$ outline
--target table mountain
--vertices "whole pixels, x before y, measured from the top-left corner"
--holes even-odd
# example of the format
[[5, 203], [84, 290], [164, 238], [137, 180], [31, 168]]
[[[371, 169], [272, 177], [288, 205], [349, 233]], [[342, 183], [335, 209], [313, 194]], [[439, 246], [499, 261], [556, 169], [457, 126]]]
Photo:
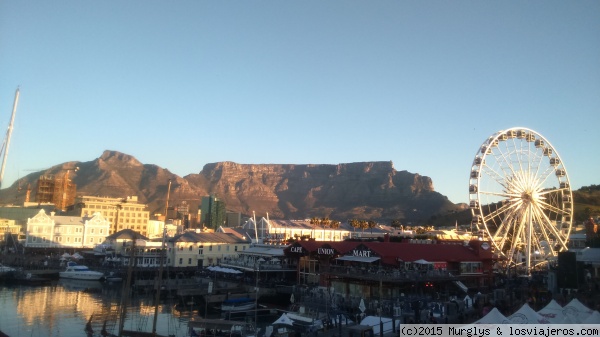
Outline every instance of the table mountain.
[[370, 219], [387, 222], [392, 219], [403, 219], [407, 222], [428, 219], [434, 215], [456, 210], [462, 207], [452, 203], [444, 196], [434, 191], [432, 180], [428, 177], [394, 169], [392, 162], [361, 162], [332, 165], [320, 164], [295, 165], [289, 164], [240, 164], [232, 162], [207, 163], [199, 173], [180, 177], [157, 165], [141, 163], [132, 156], [115, 151], [105, 151], [99, 158], [88, 162], [69, 162], [57, 165], [47, 170], [30, 174], [16, 182], [9, 188], [0, 191], [1, 203], [23, 203], [28, 185], [32, 188], [30, 200], [35, 201], [35, 186], [40, 175], [51, 175], [62, 177], [71, 169], [69, 177], [77, 186], [77, 194], [114, 197], [138, 196], [140, 202], [148, 204], [150, 210], [163, 213], [167, 192], [168, 180], [172, 181], [169, 206], [187, 202], [193, 212], [197, 209], [202, 197], [211, 194], [224, 201], [228, 211], [240, 212], [248, 217], [254, 210], [259, 217], [268, 214], [271, 219], [302, 219], [314, 217], [327, 217], [344, 221], [351, 218]]

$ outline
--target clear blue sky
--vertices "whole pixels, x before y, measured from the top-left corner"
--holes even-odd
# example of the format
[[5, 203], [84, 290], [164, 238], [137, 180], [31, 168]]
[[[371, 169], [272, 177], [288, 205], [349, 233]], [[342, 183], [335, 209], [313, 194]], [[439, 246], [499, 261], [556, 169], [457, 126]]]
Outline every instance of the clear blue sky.
[[393, 161], [395, 168], [432, 177], [435, 189], [455, 202], [468, 201], [468, 178], [472, 161], [481, 143], [496, 131], [516, 126], [531, 128], [548, 139], [563, 159], [573, 188], [600, 183], [600, 1], [147, 1], [0, 1], [0, 127], [4, 134], [10, 118], [15, 90], [20, 85], [21, 93], [3, 187], [32, 172], [68, 161], [92, 161], [108, 149], [130, 154], [145, 164], [156, 164], [181, 176], [199, 172], [206, 163], [229, 161], [245, 164], [332, 164], [371, 161]]

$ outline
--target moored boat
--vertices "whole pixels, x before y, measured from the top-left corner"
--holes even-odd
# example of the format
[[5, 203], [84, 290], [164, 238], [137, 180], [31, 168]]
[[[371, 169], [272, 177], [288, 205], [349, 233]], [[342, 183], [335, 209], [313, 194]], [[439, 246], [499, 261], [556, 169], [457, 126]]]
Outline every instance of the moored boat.
[[90, 270], [87, 266], [81, 265], [74, 262], [68, 262], [65, 271], [59, 272], [60, 278], [77, 279], [82, 280], [94, 280], [98, 281], [104, 278], [104, 274], [100, 272]]
[[245, 311], [250, 310], [255, 308], [256, 300], [249, 298], [239, 298], [235, 299], [229, 299], [224, 301], [221, 305], [221, 311], [226, 312], [230, 312]]
[[12, 278], [17, 270], [14, 268], [0, 264], [0, 280], [4, 279], [8, 279]]
[[41, 285], [50, 284], [52, 280], [50, 278], [42, 277], [38, 275], [30, 273], [31, 272], [17, 271], [19, 272], [15, 272], [14, 279], [17, 282], [21, 284], [34, 285]]

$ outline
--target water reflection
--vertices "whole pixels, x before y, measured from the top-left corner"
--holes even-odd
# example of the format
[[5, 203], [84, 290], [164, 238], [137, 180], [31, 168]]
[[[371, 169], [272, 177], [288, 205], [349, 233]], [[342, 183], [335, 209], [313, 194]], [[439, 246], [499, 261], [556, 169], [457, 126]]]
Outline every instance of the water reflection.
[[[89, 320], [94, 336], [101, 336], [100, 332], [104, 327], [109, 333], [118, 334], [118, 326], [119, 308], [121, 301], [121, 283], [105, 284], [95, 281], [67, 280], [61, 279], [48, 286], [34, 287], [22, 285], [0, 285], [0, 330], [10, 336], [57, 336], [65, 337], [74, 336], [86, 336], [84, 330]], [[153, 300], [151, 295], [135, 295], [131, 298], [125, 322], [125, 329], [132, 330], [151, 331], [154, 312]], [[166, 300], [159, 307], [157, 333], [165, 335], [186, 336], [188, 316], [198, 313], [190, 312], [181, 313], [172, 310], [175, 305]]]

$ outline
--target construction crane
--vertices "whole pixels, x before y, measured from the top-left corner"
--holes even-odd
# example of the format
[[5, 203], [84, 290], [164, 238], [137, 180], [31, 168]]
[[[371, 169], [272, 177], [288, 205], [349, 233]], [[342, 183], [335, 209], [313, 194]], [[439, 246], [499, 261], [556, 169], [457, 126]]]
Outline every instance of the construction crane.
[[3, 180], [5, 168], [6, 165], [11, 136], [18, 103], [19, 95], [19, 87], [16, 90], [15, 96], [12, 113], [10, 121], [5, 138], [0, 149], [0, 154], [3, 153], [2, 165], [0, 169], [0, 188], [1, 188]]

